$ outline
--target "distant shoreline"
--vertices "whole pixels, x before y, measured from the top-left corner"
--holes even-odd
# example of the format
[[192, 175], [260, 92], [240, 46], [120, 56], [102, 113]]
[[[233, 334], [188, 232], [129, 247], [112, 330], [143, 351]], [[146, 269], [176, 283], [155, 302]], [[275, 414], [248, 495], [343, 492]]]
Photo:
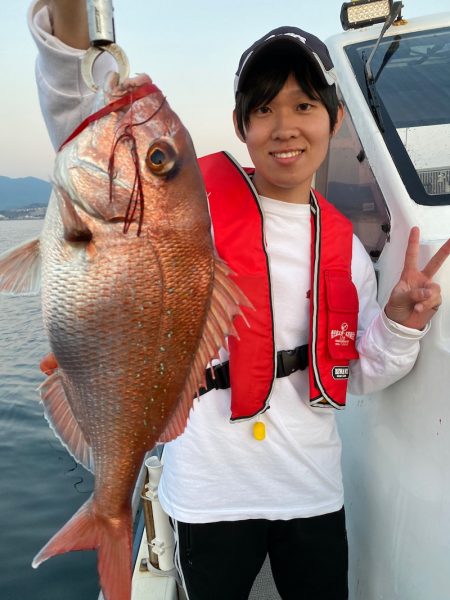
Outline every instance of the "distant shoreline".
[[42, 220], [45, 218], [43, 217], [8, 217], [1, 216], [0, 218], [0, 222], [13, 221], [21, 221]]
[[21, 220], [35, 220], [44, 219], [47, 206], [43, 205], [41, 206], [37, 206], [22, 208], [4, 210], [0, 212], [0, 221]]

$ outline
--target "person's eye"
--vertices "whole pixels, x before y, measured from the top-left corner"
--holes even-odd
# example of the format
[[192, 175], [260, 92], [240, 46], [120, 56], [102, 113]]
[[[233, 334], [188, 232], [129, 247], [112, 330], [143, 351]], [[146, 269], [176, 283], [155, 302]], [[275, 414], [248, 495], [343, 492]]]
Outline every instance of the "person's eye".
[[257, 107], [254, 111], [255, 114], [260, 115], [265, 115], [270, 113], [270, 108], [267, 106], [259, 106], [261, 107]]
[[309, 103], [303, 102], [299, 104], [298, 103], [297, 110], [299, 110], [301, 112], [309, 112], [313, 107], [313, 105]]

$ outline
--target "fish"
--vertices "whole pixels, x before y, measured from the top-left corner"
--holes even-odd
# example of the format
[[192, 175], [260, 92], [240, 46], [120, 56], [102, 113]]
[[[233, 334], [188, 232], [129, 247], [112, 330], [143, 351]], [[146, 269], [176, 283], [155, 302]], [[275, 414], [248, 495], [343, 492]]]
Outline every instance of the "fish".
[[119, 84], [117, 74], [110, 74], [96, 100], [96, 112], [83, 122], [57, 153], [53, 177], [53, 189], [40, 238], [32, 240], [0, 257], [0, 292], [14, 294], [41, 293], [44, 326], [58, 367], [39, 387], [45, 416], [57, 437], [77, 461], [95, 474], [93, 495], [39, 552], [33, 561], [34, 568], [52, 556], [74, 550], [97, 549], [99, 579], [106, 600], [130, 600], [131, 594], [132, 517], [130, 500], [145, 454], [159, 442], [171, 441], [184, 431], [198, 388], [204, 385], [205, 369], [229, 335], [236, 335], [233, 319], [244, 316], [243, 307], [251, 306], [233, 280], [233, 274], [215, 254], [205, 189], [190, 135], [152, 80], [144, 73]]

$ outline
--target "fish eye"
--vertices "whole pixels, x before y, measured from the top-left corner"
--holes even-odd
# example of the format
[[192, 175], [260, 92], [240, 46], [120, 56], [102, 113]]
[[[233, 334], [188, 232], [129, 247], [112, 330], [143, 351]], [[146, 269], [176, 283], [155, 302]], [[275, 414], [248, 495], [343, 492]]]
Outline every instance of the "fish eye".
[[149, 147], [146, 158], [146, 165], [154, 175], [166, 175], [172, 171], [176, 164], [177, 152], [172, 142], [168, 139], [161, 138], [157, 140]]

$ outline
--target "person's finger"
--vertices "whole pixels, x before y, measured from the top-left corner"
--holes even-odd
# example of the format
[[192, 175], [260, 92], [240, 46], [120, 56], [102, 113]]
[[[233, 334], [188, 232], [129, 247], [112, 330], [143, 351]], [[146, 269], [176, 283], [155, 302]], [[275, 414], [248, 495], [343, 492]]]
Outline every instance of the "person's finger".
[[[414, 309], [415, 312], [423, 312], [432, 310], [436, 310], [441, 305], [442, 301], [441, 290], [439, 285], [433, 282], [429, 282], [426, 284], [426, 288], [422, 288], [419, 290], [415, 290], [414, 294], [411, 294], [411, 298], [417, 299], [417, 304], [415, 304]], [[424, 296], [422, 300], [420, 300], [420, 295]]]
[[422, 271], [425, 276], [431, 279], [437, 272], [450, 254], [450, 239], [441, 246], [441, 247], [434, 255], [427, 264]]
[[418, 261], [419, 249], [420, 232], [419, 228], [415, 226], [411, 229], [405, 253], [404, 267], [403, 272], [410, 269], [416, 269]]
[[44, 374], [49, 375], [53, 373], [58, 367], [58, 364], [55, 357], [53, 353], [48, 353], [40, 362], [40, 366], [39, 364], [40, 369]]
[[434, 282], [430, 282], [427, 286], [427, 288], [430, 292], [429, 296], [424, 302], [426, 309], [433, 309], [437, 306], [440, 306], [442, 302], [442, 298], [440, 286]]
[[441, 293], [441, 288], [439, 284], [433, 281], [428, 281], [422, 286], [426, 289], [430, 290], [433, 295], [440, 295]]
[[413, 310], [417, 313], [421, 313], [425, 311], [425, 307], [423, 303], [418, 303], [414, 305]]
[[408, 298], [408, 303], [414, 303], [427, 301], [433, 297], [433, 290], [425, 287], [416, 288], [409, 291], [407, 296]]

